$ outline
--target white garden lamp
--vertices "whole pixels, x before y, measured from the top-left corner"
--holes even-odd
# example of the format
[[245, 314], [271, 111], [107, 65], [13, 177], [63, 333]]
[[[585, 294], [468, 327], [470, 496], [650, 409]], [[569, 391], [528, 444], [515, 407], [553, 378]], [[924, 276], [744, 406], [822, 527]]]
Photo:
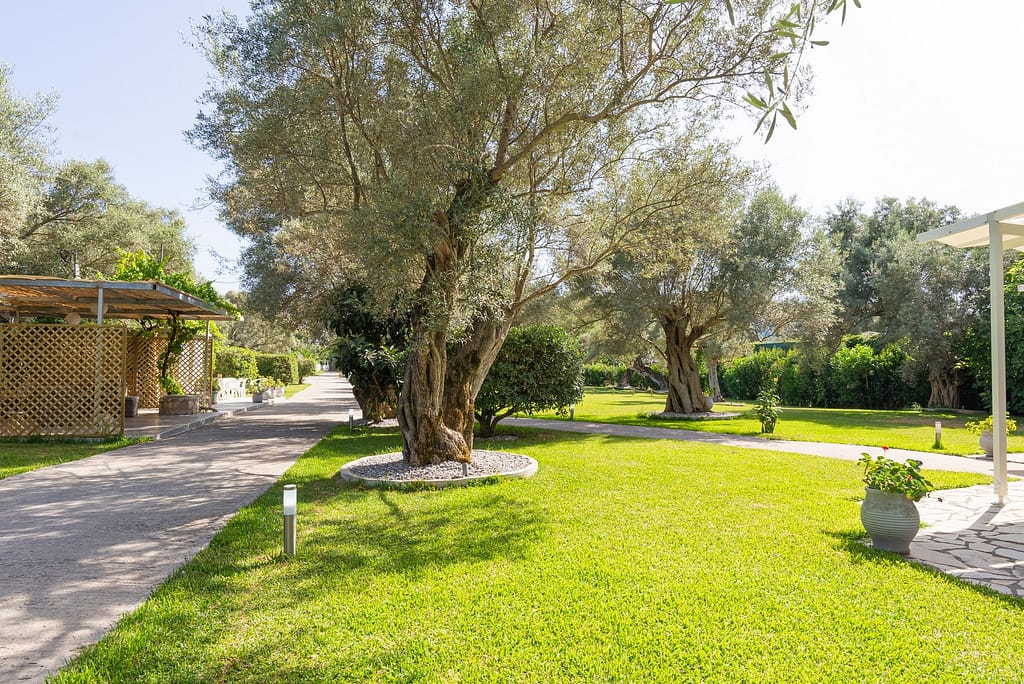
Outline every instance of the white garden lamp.
[[990, 266], [992, 391], [994, 488], [998, 505], [1004, 505], [1007, 494], [1006, 375], [1004, 282], [1003, 265], [1005, 249], [1024, 249], [1024, 202], [961, 220], [949, 225], [917, 235], [918, 242], [938, 241], [957, 248], [967, 248], [988, 246]]
[[283, 550], [285, 555], [294, 557], [296, 545], [297, 490], [295, 484], [284, 485], [283, 494], [283, 521], [284, 535]]

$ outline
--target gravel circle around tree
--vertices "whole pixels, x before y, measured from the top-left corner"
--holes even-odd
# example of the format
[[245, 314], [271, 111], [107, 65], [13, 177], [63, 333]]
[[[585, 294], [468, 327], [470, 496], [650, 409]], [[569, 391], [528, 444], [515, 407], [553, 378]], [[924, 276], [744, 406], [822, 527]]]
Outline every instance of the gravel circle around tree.
[[649, 414], [651, 418], [663, 420], [676, 420], [680, 419], [693, 420], [724, 420], [738, 418], [742, 415], [738, 412], [713, 412], [691, 413], [660, 412]]
[[412, 466], [406, 463], [401, 452], [396, 452], [360, 458], [345, 465], [338, 471], [338, 477], [344, 481], [355, 482], [368, 487], [410, 487], [425, 486], [439, 488], [450, 486], [460, 486], [489, 478], [523, 478], [532, 476], [539, 469], [536, 460], [528, 456], [508, 452], [473, 449], [472, 462], [468, 464], [452, 461], [425, 466]]

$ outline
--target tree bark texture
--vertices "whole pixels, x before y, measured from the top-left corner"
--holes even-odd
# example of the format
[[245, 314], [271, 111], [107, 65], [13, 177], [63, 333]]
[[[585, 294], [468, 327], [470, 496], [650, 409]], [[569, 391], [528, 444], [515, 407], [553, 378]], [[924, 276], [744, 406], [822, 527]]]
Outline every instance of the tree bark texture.
[[939, 373], [933, 372], [929, 374], [929, 382], [931, 390], [928, 402], [928, 408], [956, 408], [956, 404], [959, 397], [959, 391], [960, 383], [954, 373]]
[[715, 402], [719, 402], [724, 400], [719, 380], [718, 373], [719, 360], [716, 358], [710, 358], [706, 360], [707, 365], [709, 388], [710, 395]]
[[669, 376], [669, 385], [665, 411], [669, 413], [701, 413], [709, 411], [710, 407], [702, 389], [699, 368], [692, 354], [692, 348], [703, 332], [698, 329], [687, 330], [687, 319], [685, 313], [681, 316], [672, 312], [663, 316], [661, 322], [666, 338], [666, 347]]
[[478, 319], [474, 322], [471, 334], [461, 342], [447, 360], [443, 404], [443, 420], [446, 425], [460, 432], [468, 445], [472, 448], [475, 417], [475, 399], [507, 336], [511, 323], [511, 317], [500, 319]]
[[434, 464], [449, 460], [470, 462], [471, 442], [467, 443], [460, 430], [454, 430], [445, 425], [442, 417], [445, 369], [447, 359], [444, 328], [426, 331], [417, 330], [409, 351], [402, 390], [399, 398], [398, 419], [402, 434], [404, 459], [413, 466]]

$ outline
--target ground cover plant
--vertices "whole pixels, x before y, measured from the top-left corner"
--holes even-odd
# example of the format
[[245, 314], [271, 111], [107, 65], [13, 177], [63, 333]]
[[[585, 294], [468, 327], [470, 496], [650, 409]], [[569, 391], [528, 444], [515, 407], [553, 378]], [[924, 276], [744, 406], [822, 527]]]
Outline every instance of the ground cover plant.
[[[977, 436], [964, 427], [974, 416], [942, 411], [839, 409], [783, 407], [773, 434], [763, 435], [754, 402], [729, 402], [716, 404], [713, 411], [742, 413], [738, 419], [708, 421], [680, 419], [664, 420], [652, 418], [648, 415], [664, 409], [664, 395], [650, 392], [587, 387], [584, 399], [575, 406], [575, 420], [584, 421], [673, 428], [740, 435], [759, 436], [774, 439], [855, 444], [963, 455], [978, 455], [982, 453]], [[1007, 440], [1010, 452], [1024, 452], [1024, 433], [1012, 433]], [[934, 445], [936, 420], [942, 422], [942, 446], [938, 448]], [[549, 412], [534, 414], [536, 418], [565, 419]]]
[[[864, 491], [856, 462], [674, 442], [531, 432], [489, 445], [533, 455], [541, 464], [535, 478], [443, 491], [375, 491], [339, 484], [333, 477], [340, 465], [354, 457], [398, 448], [398, 431], [348, 431], [344, 426], [308, 452], [276, 485], [232, 520], [214, 541], [103, 640], [55, 677], [55, 682], [134, 681], [316, 682], [321, 681], [710, 681], [725, 682], [918, 681], [1010, 681], [1019, 675], [1018, 636], [1024, 625], [1022, 603], [955, 580], [861, 545], [857, 501]], [[299, 546], [294, 560], [280, 556], [281, 482], [299, 486]], [[927, 477], [940, 486], [981, 482], [979, 476], [930, 472]]]
[[103, 452], [134, 444], [143, 440], [122, 438], [115, 440], [99, 442], [79, 442], [35, 440], [0, 440], [0, 479], [21, 473], [62, 463], [82, 459]]

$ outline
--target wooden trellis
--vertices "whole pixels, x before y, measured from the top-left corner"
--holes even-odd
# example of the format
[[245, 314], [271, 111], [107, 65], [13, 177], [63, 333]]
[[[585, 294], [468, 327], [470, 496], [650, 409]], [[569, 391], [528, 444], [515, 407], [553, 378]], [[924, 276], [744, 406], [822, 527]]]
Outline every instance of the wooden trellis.
[[125, 383], [126, 330], [122, 325], [74, 326], [55, 324], [0, 324], [0, 436], [26, 437], [39, 435], [50, 436], [104, 437], [122, 433], [124, 426], [123, 400]]
[[[159, 406], [159, 399], [161, 394], [159, 366], [158, 359], [166, 347], [166, 337], [142, 337], [130, 334], [128, 344], [127, 375], [128, 394], [139, 395], [139, 408], [155, 408]], [[212, 340], [200, 337], [186, 343], [176, 365], [173, 370], [173, 374], [185, 393], [200, 395], [200, 405], [210, 405], [210, 370], [212, 358]]]

